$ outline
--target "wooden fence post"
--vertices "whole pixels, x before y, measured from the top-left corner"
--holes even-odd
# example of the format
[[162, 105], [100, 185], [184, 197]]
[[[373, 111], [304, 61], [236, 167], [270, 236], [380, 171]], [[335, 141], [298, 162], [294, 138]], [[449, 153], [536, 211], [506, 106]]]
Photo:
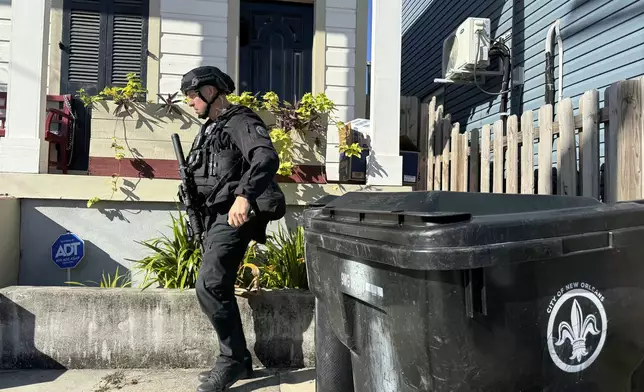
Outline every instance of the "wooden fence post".
[[533, 111], [527, 111], [523, 113], [521, 120], [522, 141], [521, 168], [521, 192], [524, 194], [534, 194], [534, 140]]
[[493, 193], [503, 193], [504, 175], [504, 149], [503, 120], [497, 120], [494, 124], [494, 142], [493, 185]]
[[434, 169], [433, 167], [435, 159], [434, 152], [436, 121], [436, 99], [434, 96], [429, 104], [423, 107], [421, 126], [424, 131], [421, 138], [421, 151], [425, 160], [421, 167], [421, 190], [433, 190]]
[[553, 145], [552, 136], [553, 114], [553, 106], [549, 104], [541, 107], [539, 111], [539, 137], [538, 160], [538, 194], [552, 194], [552, 153]]
[[557, 147], [557, 166], [558, 170], [557, 181], [557, 194], [577, 196], [577, 164], [575, 142], [575, 124], [571, 98], [564, 98], [558, 105], [558, 113], [559, 135]]
[[452, 127], [451, 122], [451, 114], [446, 114], [443, 120], [443, 148], [442, 153], [443, 165], [441, 174], [442, 178], [441, 182], [443, 187], [441, 189], [446, 191], [450, 189], [450, 184], [449, 177], [451, 165], [450, 149], [451, 145], [451, 134], [450, 132]]
[[507, 168], [506, 193], [518, 193], [519, 191], [518, 183], [519, 179], [518, 135], [519, 129], [518, 119], [516, 115], [511, 115], [507, 121]]
[[480, 188], [479, 180], [480, 168], [480, 160], [481, 155], [479, 145], [479, 129], [473, 129], [470, 133], [469, 171], [469, 192], [479, 192]]
[[434, 163], [435, 161], [434, 170], [434, 180], [433, 190], [441, 190], [442, 188], [441, 184], [442, 174], [442, 165], [444, 161], [444, 157], [442, 155], [444, 143], [443, 130], [443, 106], [441, 105], [437, 108], [434, 126]]
[[581, 196], [591, 197], [599, 199], [600, 183], [599, 146], [599, 95], [597, 90], [592, 90], [585, 93], [580, 102], [580, 111], [582, 115], [582, 128], [580, 144], [580, 163], [582, 192]]
[[490, 155], [491, 133], [491, 129], [490, 125], [484, 125], [482, 130], [481, 151], [481, 168], [480, 166], [481, 174], [481, 183], [480, 188], [483, 193], [490, 193]]
[[607, 89], [607, 94], [609, 98], [609, 115], [608, 134], [610, 134], [610, 148], [607, 148], [606, 157], [606, 167], [609, 180], [605, 182], [605, 186], [608, 202], [639, 199], [643, 197], [642, 164], [642, 147], [644, 126], [642, 116], [644, 112], [644, 77], [638, 79], [616, 82]]

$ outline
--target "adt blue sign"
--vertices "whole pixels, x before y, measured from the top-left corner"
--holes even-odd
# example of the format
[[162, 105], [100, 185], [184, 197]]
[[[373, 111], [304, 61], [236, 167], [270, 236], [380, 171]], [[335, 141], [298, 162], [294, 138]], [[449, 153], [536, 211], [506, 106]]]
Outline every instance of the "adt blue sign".
[[75, 268], [84, 256], [84, 241], [76, 235], [72, 233], [67, 233], [62, 235], [52, 244], [51, 255], [53, 262], [61, 268], [65, 269], [68, 268]]

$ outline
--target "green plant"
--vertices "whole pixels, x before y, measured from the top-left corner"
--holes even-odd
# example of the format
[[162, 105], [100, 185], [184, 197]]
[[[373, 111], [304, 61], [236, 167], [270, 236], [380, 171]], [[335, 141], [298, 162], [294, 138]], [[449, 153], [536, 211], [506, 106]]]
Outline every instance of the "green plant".
[[247, 91], [246, 91], [239, 95], [231, 94], [227, 97], [229, 101], [234, 104], [245, 106], [255, 111], [262, 110], [263, 106], [258, 99], [256, 94], [254, 95]]
[[128, 115], [132, 115], [129, 111], [133, 103], [144, 98], [147, 91], [142, 85], [140, 78], [134, 73], [128, 73], [126, 76], [127, 81], [126, 85], [121, 87], [117, 86], [107, 86], [100, 92], [96, 95], [88, 95], [84, 89], [78, 89], [77, 96], [86, 107], [93, 105], [94, 103], [102, 101], [108, 98], [112, 99], [115, 103], [117, 105], [114, 112], [115, 115], [120, 115], [124, 110]]
[[[113, 277], [108, 273], [106, 277], [105, 272], [102, 273], [102, 278], [100, 282], [90, 281], [86, 281], [87, 283], [91, 283], [101, 288], [106, 288], [131, 287], [132, 282], [128, 275], [126, 274], [121, 275], [119, 272], [119, 267], [117, 267]], [[78, 282], [70, 281], [69, 282], [65, 282], [65, 284], [81, 286], [87, 286], [86, 284]]]
[[[293, 132], [297, 132], [303, 136], [310, 132], [316, 137], [316, 141], [319, 145], [320, 136], [327, 133], [327, 123], [332, 123], [340, 130], [346, 125], [342, 122], [337, 120], [333, 114], [336, 110], [335, 104], [323, 93], [315, 95], [307, 93], [295, 104], [285, 101], [281, 101], [277, 94], [273, 92], [266, 92], [261, 99], [249, 92], [244, 92], [240, 95], [230, 95], [228, 100], [232, 103], [246, 106], [255, 111], [264, 110], [269, 112], [275, 116], [275, 124], [270, 125], [270, 135], [280, 158], [280, 166], [277, 174], [288, 176], [292, 174], [294, 166], [293, 161], [293, 151], [294, 145]], [[362, 150], [356, 142], [353, 146], [340, 146], [340, 148], [346, 150], [348, 154], [360, 156]]]
[[362, 149], [362, 147], [360, 147], [359, 143], [353, 143], [350, 145], [340, 145], [339, 148], [340, 153], [344, 153], [347, 157], [361, 157]]
[[172, 230], [173, 239], [163, 234], [161, 237], [149, 240], [136, 242], [151, 250], [152, 254], [139, 260], [131, 260], [135, 263], [136, 268], [145, 272], [145, 276], [142, 284], [144, 289], [156, 284], [158, 287], [184, 290], [195, 287], [201, 261], [201, 251], [194, 241], [188, 241], [188, 231], [185, 222], [185, 216], [180, 210], [176, 219], [171, 213], [172, 224], [169, 226]]
[[[125, 86], [106, 86], [98, 95], [88, 95], [84, 89], [78, 89], [77, 96], [83, 103], [85, 107], [92, 106], [97, 102], [107, 99], [111, 99], [116, 105], [113, 114], [119, 116], [124, 113], [126, 116], [132, 116], [130, 110], [135, 102], [142, 101], [148, 90], [144, 88], [140, 79], [134, 72], [126, 74], [127, 82]], [[111, 146], [115, 152], [115, 158], [119, 163], [117, 172], [113, 173], [111, 182], [113, 195], [117, 190], [117, 183], [120, 176], [120, 161], [125, 157], [124, 148], [118, 144], [116, 137], [114, 135]], [[91, 207], [102, 199], [98, 197], [92, 197], [87, 202], [87, 208]], [[169, 112], [173, 111], [170, 108]]]
[[257, 256], [257, 244], [253, 240], [249, 245], [238, 271], [236, 281], [236, 288], [237, 288], [253, 292], [259, 290], [260, 286], [260, 282], [259, 281], [261, 273], [258, 267], [254, 263]]
[[178, 115], [178, 116], [182, 116], [183, 114], [181, 110], [177, 104], [183, 100], [179, 99], [175, 99], [178, 94], [178, 91], [173, 94], [168, 94], [166, 98], [160, 94], [156, 94], [163, 102], [162, 106], [156, 112], [164, 111], [166, 116], [168, 116], [174, 113]]
[[305, 260], [304, 243], [304, 233], [303, 228], [298, 226], [296, 230], [292, 231], [284, 229], [280, 225], [276, 233], [269, 235], [265, 246], [261, 248], [256, 244], [252, 245], [248, 250], [246, 264], [255, 266], [259, 272], [259, 286], [270, 289], [289, 288], [308, 289], [308, 284]]

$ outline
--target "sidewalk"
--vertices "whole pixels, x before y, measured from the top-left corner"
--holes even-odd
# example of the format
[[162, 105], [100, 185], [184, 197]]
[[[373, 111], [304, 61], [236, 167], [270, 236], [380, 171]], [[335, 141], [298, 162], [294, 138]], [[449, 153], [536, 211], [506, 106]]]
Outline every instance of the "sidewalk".
[[[184, 392], [195, 392], [198, 385], [197, 375], [201, 370], [186, 370], [182, 369], [160, 370], [108, 370], [28, 370], [0, 371], [0, 390], [7, 392], [66, 392], [70, 391], [79, 392], [157, 392], [161, 391]], [[230, 388], [230, 392], [314, 392], [315, 369], [308, 369], [287, 371], [268, 369], [260, 369], [255, 371], [253, 379], [240, 381]]]

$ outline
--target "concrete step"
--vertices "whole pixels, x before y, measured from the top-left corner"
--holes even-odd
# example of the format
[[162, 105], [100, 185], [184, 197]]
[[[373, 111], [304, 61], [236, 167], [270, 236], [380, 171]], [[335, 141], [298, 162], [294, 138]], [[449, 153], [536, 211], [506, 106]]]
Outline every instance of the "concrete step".
[[[159, 392], [163, 391], [184, 392], [194, 392], [199, 384], [197, 374], [204, 369], [136, 370], [127, 369], [123, 370], [14, 370], [0, 371], [0, 390], [7, 392], [69, 392]], [[269, 369], [257, 369], [252, 379], [239, 381], [231, 388], [229, 392], [315, 392], [315, 369], [306, 369], [289, 371]]]

